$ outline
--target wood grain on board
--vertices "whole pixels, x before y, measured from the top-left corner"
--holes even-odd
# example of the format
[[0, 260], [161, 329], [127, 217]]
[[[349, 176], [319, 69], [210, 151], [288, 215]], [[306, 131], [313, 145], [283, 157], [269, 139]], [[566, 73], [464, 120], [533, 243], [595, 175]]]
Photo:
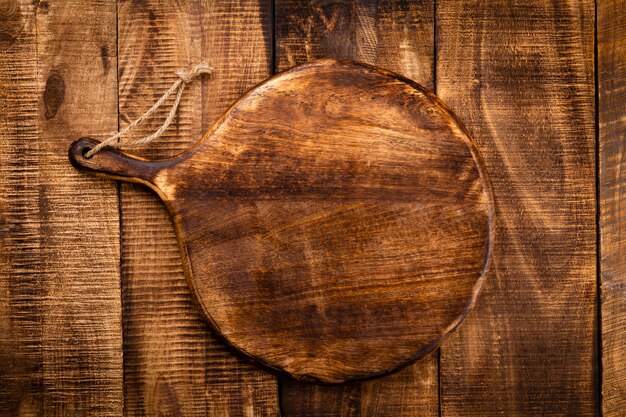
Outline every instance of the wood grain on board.
[[117, 416], [122, 413], [122, 344], [119, 272], [119, 234], [116, 184], [86, 177], [67, 164], [67, 144], [85, 132], [98, 132], [117, 125], [115, 1], [92, 2], [87, 8], [84, 2], [70, 1], [53, 3], [28, 1], [7, 1], [0, 8], [0, 211], [1, 218], [0, 324], [0, 415], [86, 415]]
[[602, 389], [602, 412], [605, 417], [616, 417], [622, 415], [626, 409], [626, 216], [626, 193], [624, 189], [626, 182], [626, 163], [624, 156], [626, 149], [626, 3], [622, 0], [599, 0], [597, 4], [598, 79], [599, 161], [599, 195], [601, 248], [599, 247], [601, 276], [601, 293]]
[[372, 378], [396, 370], [431, 352], [467, 315], [475, 303], [490, 261], [493, 225], [493, 206], [489, 186], [472, 140], [440, 101], [417, 84], [378, 68], [351, 62], [326, 59], [304, 64], [270, 79], [239, 100], [195, 147], [174, 158], [150, 162], [107, 149], [87, 159], [83, 154], [98, 142], [82, 140], [71, 146], [70, 157], [75, 166], [118, 179], [149, 184], [164, 201], [174, 222], [188, 281], [212, 327], [232, 346], [267, 367], [307, 382], [339, 383]]
[[[123, 185], [121, 196], [123, 309], [124, 313], [124, 348], [126, 415], [232, 415], [269, 416], [278, 414], [277, 388], [275, 378], [234, 356], [208, 329], [193, 299], [184, 277], [182, 264], [172, 225], [161, 202], [142, 187]], [[269, 75], [271, 64], [271, 5], [269, 1], [215, 2], [121, 1], [119, 8], [120, 101], [121, 124], [125, 125], [147, 110], [176, 80], [175, 70], [188, 68], [206, 58], [215, 69], [215, 76], [197, 81], [186, 89], [175, 124], [153, 145], [132, 152], [156, 159], [172, 155], [194, 145], [224, 110], [246, 90]], [[153, 120], [145, 123], [137, 135], [152, 133], [160, 125], [169, 110], [165, 107]]]
[[527, 415], [566, 415], [591, 416], [597, 414], [596, 266], [594, 139], [594, 2], [590, 0], [566, 1], [437, 1], [437, 93], [464, 121], [478, 143], [491, 180], [496, 204], [497, 227], [493, 267], [476, 307], [468, 319], [441, 349], [441, 410], [443, 416]]
[[[340, 2], [313, 1], [305, 4], [294, 0], [275, 0], [275, 37], [277, 70], [281, 71], [298, 64], [318, 58], [332, 58], [351, 59], [384, 67], [420, 83], [429, 89], [433, 89], [434, 47], [434, 8], [432, 0], [411, 2], [396, 0]], [[389, 416], [436, 416], [438, 412], [438, 375], [436, 354], [431, 354], [410, 367], [390, 376], [365, 383], [339, 387], [326, 387], [304, 384], [290, 380], [281, 380], [281, 411], [284, 416], [327, 416], [331, 415], [350, 416], [368, 415]]]

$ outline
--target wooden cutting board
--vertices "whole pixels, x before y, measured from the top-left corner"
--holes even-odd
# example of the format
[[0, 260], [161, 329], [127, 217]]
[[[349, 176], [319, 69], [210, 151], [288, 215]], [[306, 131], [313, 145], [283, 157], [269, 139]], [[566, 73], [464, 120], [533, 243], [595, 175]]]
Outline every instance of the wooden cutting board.
[[304, 381], [334, 383], [366, 379], [394, 371], [428, 354], [461, 323], [475, 303], [490, 262], [494, 226], [493, 201], [485, 173], [472, 139], [443, 103], [416, 83], [381, 69], [347, 61], [321, 60], [296, 67], [259, 85], [234, 104], [193, 148], [169, 160], [148, 161], [108, 148], [88, 159], [83, 156], [97, 142], [84, 138], [71, 145], [70, 158], [75, 167], [110, 178], [145, 184], [156, 192], [168, 208], [176, 230], [187, 277], [199, 305], [211, 326], [231, 347], [265, 367]]

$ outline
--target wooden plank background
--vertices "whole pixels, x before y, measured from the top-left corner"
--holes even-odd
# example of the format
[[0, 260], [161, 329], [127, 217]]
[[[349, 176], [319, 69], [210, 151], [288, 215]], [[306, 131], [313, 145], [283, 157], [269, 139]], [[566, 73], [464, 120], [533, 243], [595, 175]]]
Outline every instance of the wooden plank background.
[[626, 2], [617, 0], [601, 0], [597, 4], [598, 92], [599, 172], [599, 189], [601, 244], [599, 249], [601, 276], [601, 329], [602, 351], [601, 363], [602, 371], [602, 411], [605, 416], [616, 416], [626, 414], [626, 219], [622, 216], [626, 211], [626, 193], [623, 188], [626, 181], [625, 158], [626, 142]]
[[[208, 330], [194, 304], [186, 282], [173, 228], [165, 209], [155, 196], [143, 188], [123, 183], [120, 194], [123, 322], [124, 326], [125, 412], [128, 416], [158, 415], [213, 416], [249, 415], [264, 416], [276, 415], [278, 410], [276, 378], [236, 359]], [[134, 119], [151, 106], [176, 79], [174, 72], [208, 58], [215, 69], [215, 75], [208, 85], [198, 82], [187, 89], [177, 121], [156, 147], [138, 149], [137, 153], [150, 158], [162, 158], [178, 153], [196, 141], [231, 103], [248, 89], [271, 74], [271, 3], [267, 1], [190, 1], [177, 6], [167, 1], [150, 1], [120, 1], [118, 10], [119, 92], [119, 112], [121, 125]], [[136, 135], [147, 135], [156, 128], [168, 110], [164, 109], [160, 116], [142, 126]]]
[[116, 1], [99, 1], [87, 9], [78, 1], [61, 2], [53, 7], [43, 3], [25, 0], [5, 3], [1, 7], [0, 64], [0, 208], [1, 212], [0, 331], [0, 411], [6, 415], [87, 415], [121, 415], [123, 408], [123, 383], [118, 202], [116, 184], [84, 176], [67, 165], [67, 138], [79, 136], [82, 132], [110, 130], [116, 125], [117, 103], [115, 60], [116, 42]]
[[[0, 9], [0, 416], [72, 415], [99, 416], [471, 416], [505, 415], [624, 416], [626, 407], [626, 220], [622, 219], [626, 117], [626, 3], [622, 0], [311, 0], [186, 0], [175, 2], [162, 0], [5, 0]], [[135, 151], [148, 158], [162, 158], [181, 151], [198, 139], [233, 101], [260, 80], [294, 65], [321, 57], [347, 58], [378, 65], [415, 80], [437, 93], [458, 115], [476, 138], [494, 188], [498, 224], [494, 267], [476, 307], [464, 324], [433, 354], [394, 375], [364, 383], [328, 388], [276, 378], [235, 356], [214, 337], [203, 322], [186, 285], [171, 222], [158, 200], [142, 187], [99, 180], [74, 170], [67, 161], [67, 148], [76, 137], [112, 132], [144, 112], [176, 79], [174, 72], [208, 58], [216, 73], [187, 88], [176, 122], [156, 145]], [[138, 136], [154, 130], [165, 117], [166, 109], [140, 129]]]
[[441, 2], [437, 12], [438, 34], [438, 95], [453, 108], [457, 110], [476, 140], [491, 178], [496, 206], [497, 229], [493, 268], [473, 315], [441, 350], [441, 403], [443, 416], [483, 416], [488, 409], [490, 415], [565, 415], [590, 416], [597, 413], [596, 381], [591, 377], [595, 372], [596, 287], [594, 77], [594, 4], [591, 0], [573, 1], [493, 1], [490, 8], [483, 7], [483, 1]]

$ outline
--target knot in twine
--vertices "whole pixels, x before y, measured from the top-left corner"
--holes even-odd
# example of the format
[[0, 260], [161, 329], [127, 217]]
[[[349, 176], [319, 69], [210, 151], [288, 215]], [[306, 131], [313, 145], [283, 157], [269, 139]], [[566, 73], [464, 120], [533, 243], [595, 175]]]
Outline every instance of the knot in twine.
[[[148, 143], [162, 136], [174, 120], [186, 85], [192, 82], [198, 77], [204, 74], [211, 75], [214, 70], [206, 60], [192, 67], [189, 71], [180, 70], [175, 73], [179, 77], [165, 94], [147, 111], [120, 131], [105, 139], [84, 155], [89, 158], [105, 147], [119, 148], [136, 146]], [[145, 137], [129, 141], [123, 142], [117, 141], [123, 136], [127, 134], [146, 119], [152, 115], [176, 91], [176, 96], [174, 102], [168, 115], [164, 122], [157, 131]]]

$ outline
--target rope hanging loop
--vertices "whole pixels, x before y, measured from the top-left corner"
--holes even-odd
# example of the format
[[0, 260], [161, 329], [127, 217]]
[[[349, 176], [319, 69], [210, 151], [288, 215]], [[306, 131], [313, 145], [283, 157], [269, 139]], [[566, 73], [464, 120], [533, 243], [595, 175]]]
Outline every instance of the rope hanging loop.
[[[214, 70], [206, 60], [192, 67], [189, 71], [180, 70], [176, 72], [178, 78], [166, 93], [147, 111], [120, 131], [105, 139], [91, 150], [85, 154], [85, 158], [90, 158], [105, 147], [121, 148], [137, 146], [149, 143], [162, 136], [169, 127], [175, 118], [186, 85], [191, 83], [197, 78], [203, 75], [209, 75], [213, 74]], [[158, 110], [169, 97], [174, 94], [176, 94], [174, 102], [167, 117], [161, 126], [153, 133], [142, 138], [124, 142], [120, 142], [119, 139], [127, 134], [131, 131], [138, 125], [151, 116]]]

